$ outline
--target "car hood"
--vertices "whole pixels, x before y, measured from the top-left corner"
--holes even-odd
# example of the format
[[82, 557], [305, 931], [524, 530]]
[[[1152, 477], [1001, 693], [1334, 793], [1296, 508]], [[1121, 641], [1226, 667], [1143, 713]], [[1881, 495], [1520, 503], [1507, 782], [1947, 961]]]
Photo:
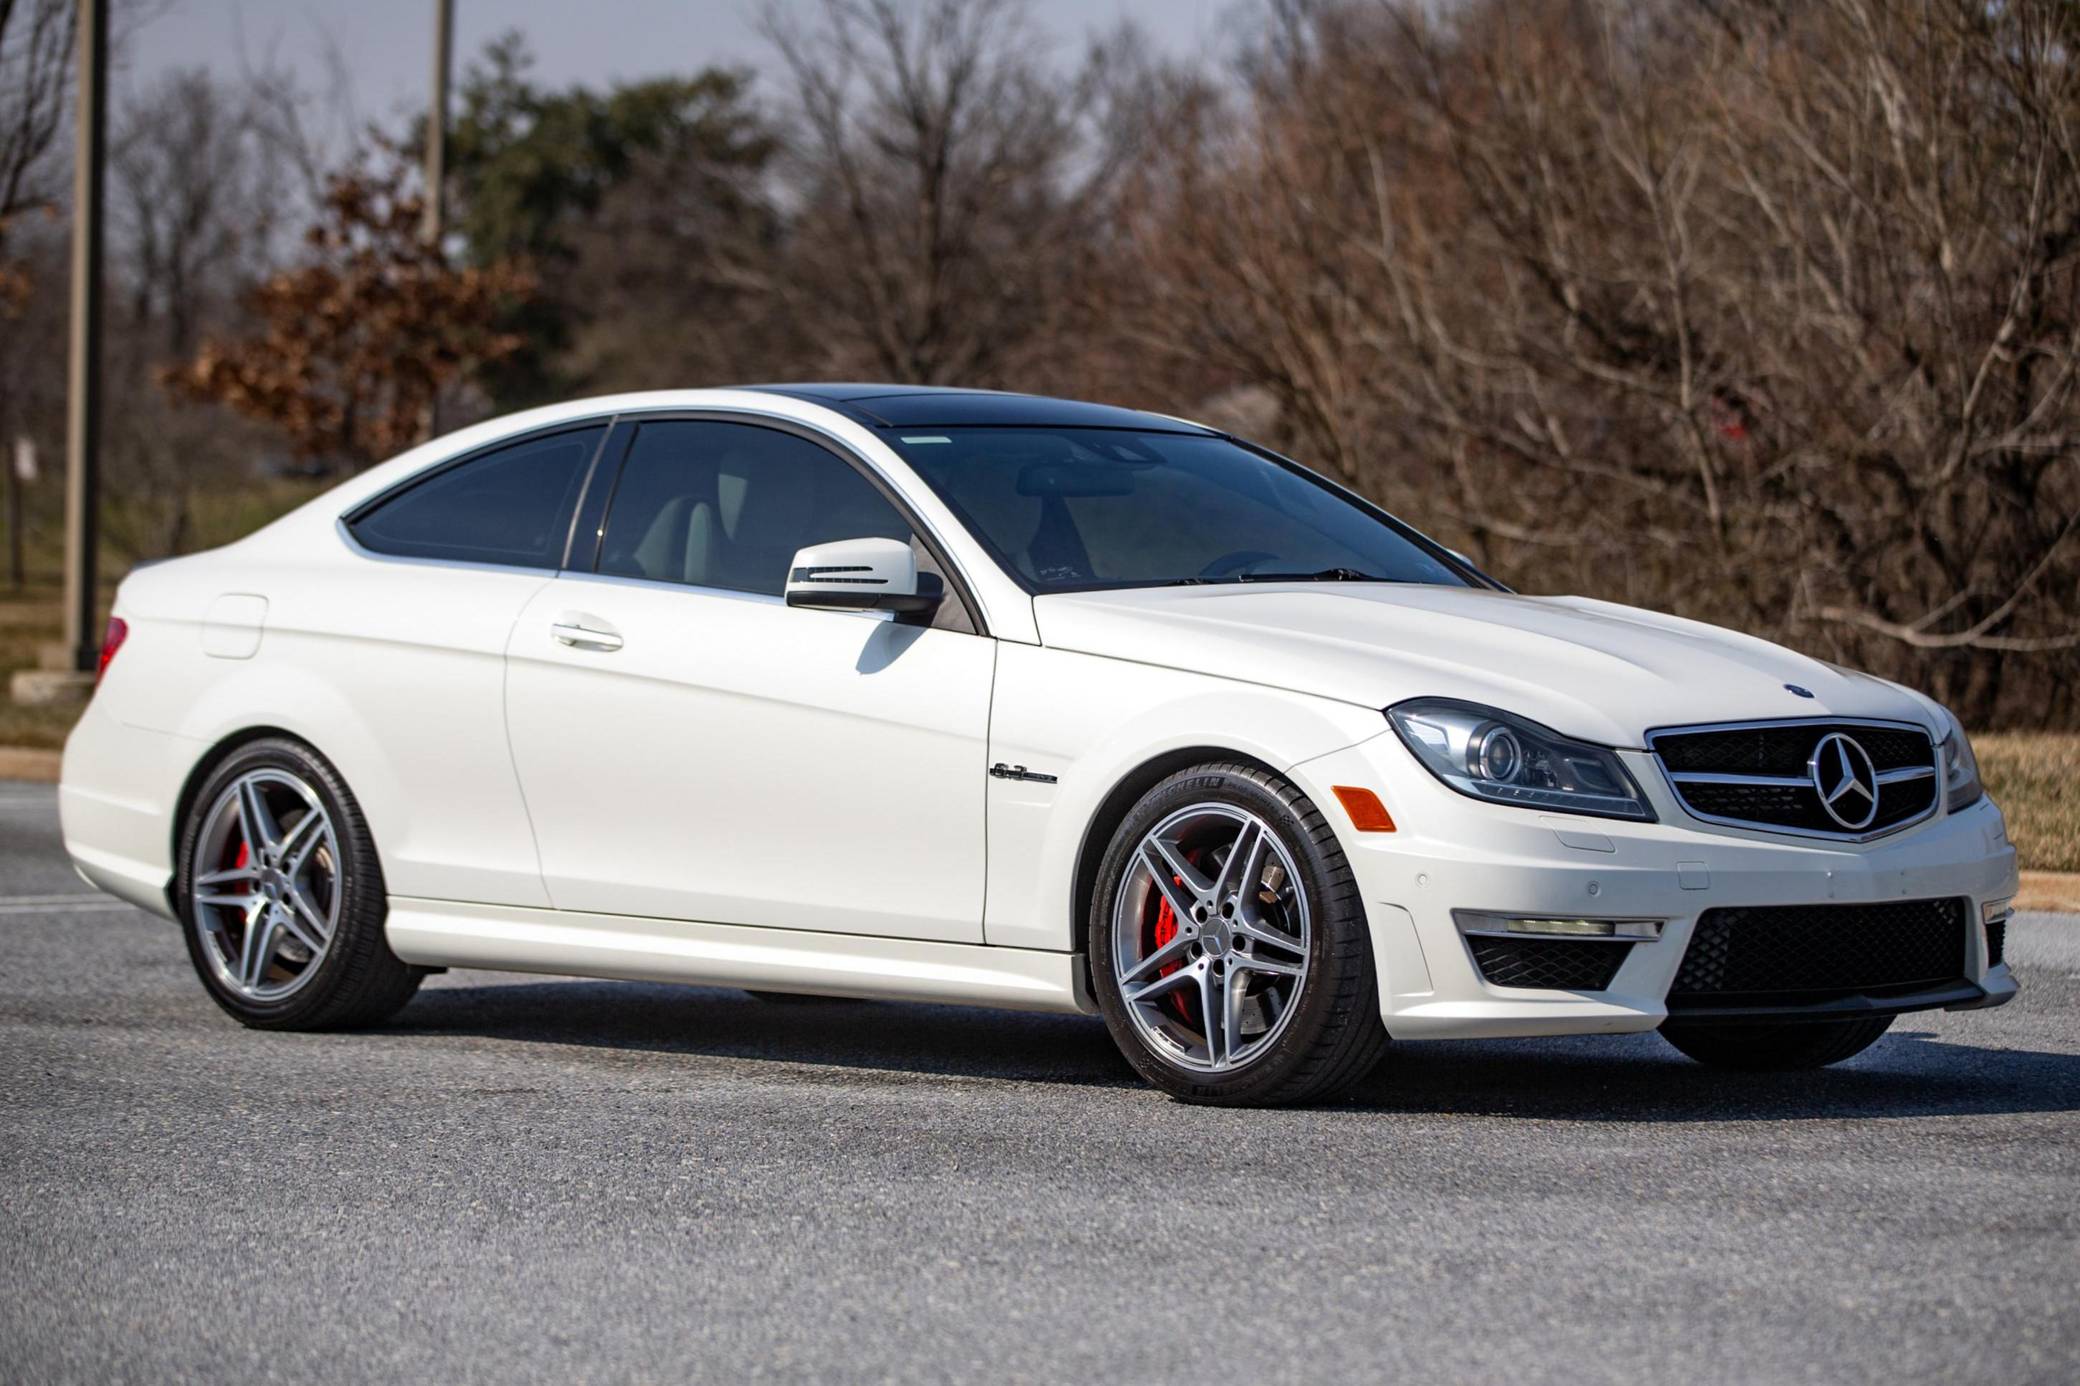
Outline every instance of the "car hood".
[[1211, 674], [1379, 707], [1420, 696], [1457, 698], [1509, 710], [1567, 735], [1620, 747], [1641, 747], [1650, 728], [1684, 724], [1836, 715], [1912, 721], [1940, 737], [1947, 726], [1936, 704], [1887, 681], [1841, 669], [1769, 642], [1711, 625], [1581, 597], [1534, 597], [1488, 590], [1377, 583], [1305, 583], [1167, 587], [1039, 596], [1033, 604], [1042, 642], [1049, 647]]

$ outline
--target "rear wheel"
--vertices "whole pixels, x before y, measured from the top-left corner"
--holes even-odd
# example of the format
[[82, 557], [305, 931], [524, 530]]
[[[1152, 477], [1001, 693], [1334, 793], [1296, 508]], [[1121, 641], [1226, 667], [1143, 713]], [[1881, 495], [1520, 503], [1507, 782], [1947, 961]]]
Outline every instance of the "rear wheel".
[[1673, 1046], [1692, 1059], [1707, 1066], [1742, 1071], [1785, 1071], [1814, 1069], [1841, 1062], [1867, 1049], [1886, 1033], [1894, 1016], [1872, 1016], [1837, 1020], [1739, 1024], [1680, 1023], [1666, 1024], [1659, 1033]]
[[395, 958], [383, 934], [388, 901], [374, 845], [356, 802], [331, 766], [304, 745], [282, 738], [267, 738], [239, 748], [215, 769], [194, 798], [182, 834], [176, 892], [192, 963], [214, 1000], [242, 1023], [259, 1028], [322, 1029], [369, 1023], [390, 1015], [412, 996], [425, 972]]
[[1185, 1100], [1228, 1105], [1274, 1105], [1324, 1098], [1360, 1079], [1378, 1062], [1386, 1043], [1363, 907], [1347, 863], [1326, 821], [1305, 796], [1280, 777], [1242, 764], [1210, 764], [1178, 773], [1158, 784], [1125, 818], [1105, 855], [1089, 921], [1092, 972], [1101, 1009], [1115, 1040], [1134, 1067], [1153, 1084]]

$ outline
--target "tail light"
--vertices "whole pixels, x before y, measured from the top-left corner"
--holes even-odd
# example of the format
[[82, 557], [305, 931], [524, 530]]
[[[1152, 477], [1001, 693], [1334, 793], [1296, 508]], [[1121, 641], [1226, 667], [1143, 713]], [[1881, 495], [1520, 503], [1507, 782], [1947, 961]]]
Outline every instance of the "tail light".
[[122, 618], [111, 616], [107, 624], [99, 654], [96, 676], [97, 685], [105, 673], [127, 637], [128, 625]]

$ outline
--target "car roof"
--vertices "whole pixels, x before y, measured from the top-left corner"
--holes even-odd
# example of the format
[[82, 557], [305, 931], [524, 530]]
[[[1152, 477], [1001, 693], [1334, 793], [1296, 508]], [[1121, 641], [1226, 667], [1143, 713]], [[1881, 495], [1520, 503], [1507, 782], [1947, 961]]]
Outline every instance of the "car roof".
[[864, 383], [806, 383], [746, 386], [748, 390], [794, 398], [826, 407], [868, 426], [878, 428], [993, 426], [1124, 428], [1158, 431], [1206, 433], [1212, 430], [1167, 416], [1114, 406], [1031, 394], [946, 387]]

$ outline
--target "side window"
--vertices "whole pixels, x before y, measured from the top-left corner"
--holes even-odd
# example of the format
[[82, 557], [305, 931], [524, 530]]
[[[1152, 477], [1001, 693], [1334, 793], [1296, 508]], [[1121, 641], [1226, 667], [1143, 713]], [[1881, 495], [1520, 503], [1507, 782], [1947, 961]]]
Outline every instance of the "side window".
[[880, 537], [911, 541], [911, 530], [898, 511], [864, 475], [818, 445], [783, 431], [750, 425], [701, 421], [663, 421], [640, 426], [625, 462], [608, 513], [598, 572], [775, 596], [782, 594], [790, 560], [800, 547], [838, 539]]
[[393, 496], [350, 523], [353, 534], [367, 549], [386, 554], [551, 569], [560, 566], [579, 489], [605, 429], [598, 426], [529, 439], [448, 468]]

